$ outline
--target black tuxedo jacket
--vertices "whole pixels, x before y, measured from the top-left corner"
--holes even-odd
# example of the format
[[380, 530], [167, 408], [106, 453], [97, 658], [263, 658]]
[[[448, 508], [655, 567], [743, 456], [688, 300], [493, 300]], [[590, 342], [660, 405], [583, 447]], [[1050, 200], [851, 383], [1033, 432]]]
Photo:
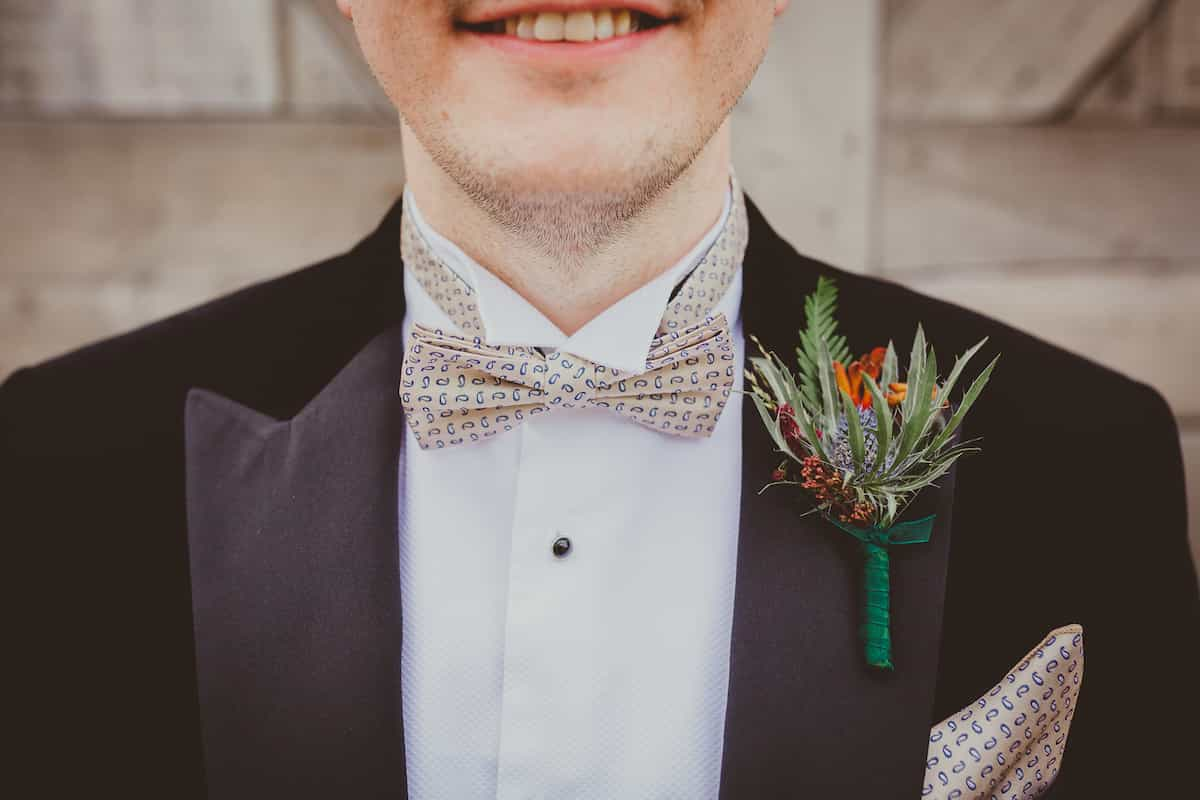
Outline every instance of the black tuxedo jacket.
[[[26, 772], [48, 797], [112, 792], [128, 797], [404, 797], [406, 786], [398, 659], [401, 638], [396, 531], [397, 458], [405, 430], [398, 398], [403, 302], [398, 200], [374, 232], [345, 254], [14, 374], [0, 388], [0, 509], [13, 579], [6, 656], [14, 668], [6, 720], [20, 742], [7, 780]], [[1141, 796], [1195, 785], [1186, 764], [1195, 738], [1184, 732], [1197, 717], [1200, 600], [1186, 539], [1185, 489], [1177, 429], [1168, 406], [1155, 389], [970, 310], [800, 256], [772, 230], [749, 201], [750, 238], [745, 260], [743, 315], [746, 330], [786, 357], [796, 344], [803, 299], [823, 272], [839, 281], [841, 325], [856, 353], [892, 339], [905, 354], [919, 320], [945, 360], [988, 335], [975, 369], [1002, 352], [991, 382], [966, 421], [964, 437], [982, 437], [983, 452], [965, 458], [917, 500], [938, 517], [930, 544], [896, 549], [893, 559], [895, 674], [875, 674], [864, 666], [856, 634], [861, 564], [851, 539], [809, 515], [786, 489], [757, 494], [778, 459], [750, 403], [741, 421], [745, 460], [721, 800], [805, 797], [917, 797], [921, 792], [929, 726], [987, 691], [1051, 628], [1074, 621], [1084, 625], [1087, 672], [1055, 797]]]

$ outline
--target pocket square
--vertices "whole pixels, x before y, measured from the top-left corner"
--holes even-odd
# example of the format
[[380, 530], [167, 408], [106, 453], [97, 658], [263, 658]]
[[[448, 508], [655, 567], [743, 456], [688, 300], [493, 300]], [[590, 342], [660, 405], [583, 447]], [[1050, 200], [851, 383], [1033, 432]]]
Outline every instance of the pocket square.
[[1024, 656], [994, 688], [965, 708], [932, 727], [922, 797], [940, 798], [1039, 797], [1047, 790], [1061, 766], [1069, 730], [1083, 676], [1083, 629], [1078, 623], [1052, 630], [1044, 641]]

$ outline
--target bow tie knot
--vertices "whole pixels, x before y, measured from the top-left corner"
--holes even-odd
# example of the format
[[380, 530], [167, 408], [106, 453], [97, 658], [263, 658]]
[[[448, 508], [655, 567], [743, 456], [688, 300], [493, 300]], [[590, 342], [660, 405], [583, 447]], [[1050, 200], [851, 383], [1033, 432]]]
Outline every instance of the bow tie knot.
[[615, 380], [620, 375], [618, 371], [563, 351], [556, 351], [545, 355], [545, 362], [534, 367], [534, 371], [545, 370], [540, 379], [533, 386], [544, 395], [546, 406], [568, 408], [581, 407], [588, 404], [601, 393], [611, 389], [611, 379]]

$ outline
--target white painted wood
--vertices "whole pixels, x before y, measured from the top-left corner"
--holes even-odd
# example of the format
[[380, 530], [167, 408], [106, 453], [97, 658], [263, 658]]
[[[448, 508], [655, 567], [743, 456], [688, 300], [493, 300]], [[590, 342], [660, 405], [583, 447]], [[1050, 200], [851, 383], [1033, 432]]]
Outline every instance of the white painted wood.
[[21, 187], [18, 192], [3, 192], [0, 226], [4, 248], [0, 279], [14, 272], [71, 276], [122, 275], [191, 269], [258, 273], [280, 270], [353, 244], [401, 191], [404, 173], [397, 127], [286, 123], [257, 124], [107, 123], [13, 123], [0, 125], [0, 185]]
[[29, 113], [160, 114], [171, 113], [264, 113], [273, 111], [279, 100], [279, 74], [274, 0], [204, 0], [200, 2], [171, 2], [136, 0], [4, 0], [0, 8], [0, 113]]
[[1117, 122], [1131, 124], [1147, 123], [1160, 111], [1163, 78], [1161, 41], [1163, 22], [1159, 15], [1138, 33], [1114, 62], [1106, 67], [1093, 86], [1086, 91], [1072, 112], [1072, 120], [1077, 123], [1088, 124]]
[[404, 186], [399, 130], [385, 127], [302, 124], [21, 124], [0, 125], [0, 185], [21, 189], [0, 194], [0, 237], [5, 255], [0, 261], [0, 373], [203, 301], [235, 287], [294, 269], [348, 248], [371, 230]]
[[287, 87], [287, 112], [300, 116], [360, 120], [396, 121], [398, 114], [371, 74], [358, 48], [351, 23], [337, 12], [331, 0], [294, 0], [285, 5], [285, 48], [288, 74]]
[[868, 259], [875, 132], [879, 4], [873, 0], [840, 0], [835, 4], [818, 0], [794, 0], [777, 22], [765, 62], [733, 114], [734, 160], [747, 193], [758, 203], [773, 226], [800, 251], [850, 269], [862, 270]]
[[[1155, 386], [1165, 395], [1177, 415], [1200, 415], [1200, 374], [1189, 366], [1200, 361], [1200, 260], [1178, 271], [1159, 274], [1152, 272], [1118, 272], [1081, 265], [1071, 272], [1051, 272], [1037, 268], [978, 271], [955, 271], [906, 278], [904, 282], [916, 290], [954, 302], [998, 319]], [[927, 332], [936, 341], [936, 331]]]
[[1159, 265], [1200, 256], [1200, 226], [1196, 223], [1200, 199], [1200, 129], [1187, 127], [1086, 129], [1068, 126], [1024, 128], [894, 128], [885, 134], [880, 190], [879, 264], [885, 272], [896, 274], [933, 267], [972, 269], [1000, 263], [1051, 262], [1141, 262]]
[[64, 280], [53, 276], [40, 277], [29, 275], [9, 276], [0, 281], [0, 380], [13, 370], [172, 314], [253, 282], [258, 277], [252, 269], [242, 273], [164, 272], [99, 277], [95, 280], [79, 281]]
[[897, 120], [932, 120], [983, 123], [1041, 121], [1063, 113], [1117, 49], [1143, 25], [1155, 3], [1151, 0], [909, 0], [893, 18], [886, 49], [887, 96], [885, 105], [888, 117]]
[[1200, 0], [1172, 0], [1166, 11], [1166, 39], [1164, 45], [1164, 83], [1163, 102], [1168, 111], [1193, 117], [1200, 115]]

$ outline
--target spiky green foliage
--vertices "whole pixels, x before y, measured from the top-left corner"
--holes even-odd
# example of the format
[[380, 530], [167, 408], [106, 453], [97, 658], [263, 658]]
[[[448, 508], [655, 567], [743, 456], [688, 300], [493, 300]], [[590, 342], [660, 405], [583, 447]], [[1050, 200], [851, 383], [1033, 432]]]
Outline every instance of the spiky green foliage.
[[[949, 397], [968, 362], [987, 341], [986, 336], [956, 359], [949, 377], [940, 384], [937, 379], [936, 357], [932, 346], [922, 352], [919, 374], [910, 367], [908, 374], [908, 394], [900, 404], [891, 441], [885, 446], [882, 433], [876, 431], [878, 451], [889, 453], [886, 459], [877, 459], [871, 470], [856, 461], [854, 472], [849, 479], [863, 499], [869, 500], [879, 511], [875, 524], [885, 527], [893, 524], [900, 511], [923, 488], [930, 485], [947, 472], [956, 460], [967, 453], [978, 452], [980, 448], [972, 445], [973, 440], [950, 444], [953, 435], [984, 388], [998, 359], [998, 355], [979, 373], [956, 406], [951, 403], [952, 412], [947, 420], [941, 403]], [[868, 383], [873, 400], [879, 389]], [[924, 339], [919, 327], [917, 339]]]
[[804, 454], [797, 454], [788, 445], [777, 421], [779, 405], [786, 404], [793, 409], [797, 421], [807, 441], [814, 443], [811, 448], [825, 459], [829, 458], [821, 446], [820, 438], [816, 436], [813, 423], [802, 396], [802, 392], [795, 377], [778, 356], [772, 352], [768, 352], [756, 338], [751, 336], [762, 355], [750, 358], [751, 369], [746, 372], [748, 391], [779, 450], [799, 463]]
[[[986, 336], [956, 359], [948, 377], [939, 383], [936, 354], [919, 323], [914, 337], [905, 378], [908, 389], [903, 400], [895, 406], [887, 405], [887, 386], [900, 380], [900, 369], [893, 344], [889, 342], [878, 383], [863, 373], [864, 384], [871, 400], [874, 424], [864, 426], [851, 399], [837, 387], [833, 363], [850, 359], [844, 337], [836, 333], [834, 281], [821, 277], [816, 291], [805, 300], [807, 326], [798, 349], [798, 379], [774, 353], [767, 352], [756, 339], [761, 355], [750, 359], [752, 369], [747, 372], [750, 395], [779, 449], [798, 462], [810, 454], [842, 471], [845, 485], [853, 487], [859, 499], [869, 501], [877, 511], [872, 524], [888, 527], [921, 489], [934, 483], [964, 454], [981, 450], [968, 441], [951, 444], [952, 437], [987, 383], [999, 354], [977, 375], [956, 405], [950, 404], [948, 420], [943, 404], [950, 398], [972, 357], [984, 346]], [[802, 452], [794, 452], [780, 428], [778, 409], [783, 404], [790, 406], [803, 437]]]

